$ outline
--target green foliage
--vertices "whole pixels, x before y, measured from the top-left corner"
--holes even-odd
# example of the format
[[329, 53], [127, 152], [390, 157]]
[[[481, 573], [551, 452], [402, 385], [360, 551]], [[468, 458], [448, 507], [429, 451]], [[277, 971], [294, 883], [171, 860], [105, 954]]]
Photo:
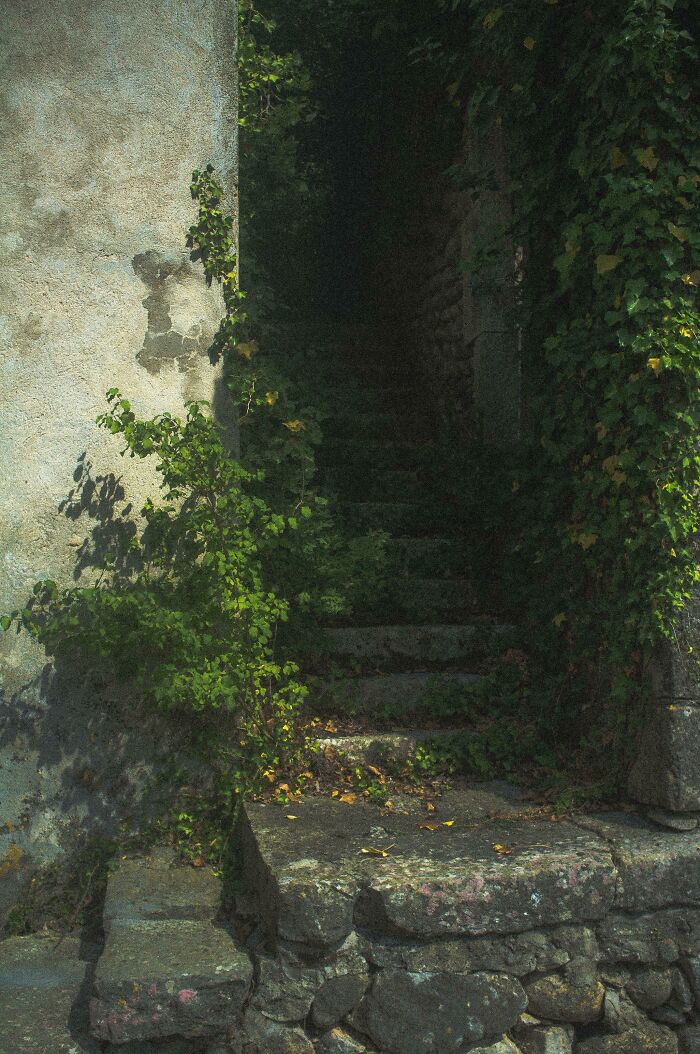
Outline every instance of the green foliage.
[[645, 663], [657, 641], [674, 633], [677, 615], [698, 582], [700, 371], [699, 257], [700, 153], [698, 147], [697, 10], [685, 0], [617, 0], [605, 5], [509, 0], [494, 8], [488, 0], [445, 0], [470, 42], [469, 49], [429, 42], [423, 52], [444, 62], [446, 79], [478, 127], [503, 131], [509, 146], [514, 220], [509, 235], [526, 248], [525, 280], [521, 292], [524, 376], [531, 426], [523, 463], [512, 468], [521, 528], [512, 565], [521, 581], [521, 601], [534, 639], [532, 681], [539, 686], [540, 721], [551, 733], [578, 738], [595, 726], [613, 755], [624, 750], [632, 701], [640, 695]]

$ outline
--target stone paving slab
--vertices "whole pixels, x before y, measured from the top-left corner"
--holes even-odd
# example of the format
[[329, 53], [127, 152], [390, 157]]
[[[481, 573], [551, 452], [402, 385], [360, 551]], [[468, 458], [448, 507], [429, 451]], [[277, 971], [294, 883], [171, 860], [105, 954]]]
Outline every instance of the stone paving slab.
[[104, 924], [107, 931], [115, 919], [211, 919], [219, 912], [221, 897], [221, 883], [208, 868], [195, 868], [184, 862], [174, 850], [168, 847], [157, 847], [148, 854], [120, 861], [119, 865], [109, 879], [104, 909]]
[[468, 660], [488, 646], [497, 643], [499, 639], [511, 632], [511, 627], [487, 624], [481, 625], [458, 624], [454, 625], [410, 625], [346, 627], [325, 630], [324, 635], [332, 656], [377, 662], [409, 661], [415, 664], [426, 663], [437, 663], [444, 664]]
[[230, 932], [207, 921], [178, 919], [174, 920], [114, 920], [95, 974], [95, 996], [91, 1002], [90, 1013], [93, 1034], [101, 1040], [119, 1044], [132, 1040], [162, 1039], [175, 1036], [194, 1038], [222, 1034], [236, 1021], [250, 988], [253, 970], [248, 955], [240, 949]]
[[610, 850], [601, 838], [572, 824], [537, 818], [492, 820], [476, 813], [470, 792], [456, 792], [443, 801], [440, 815], [455, 821], [434, 831], [419, 828], [420, 817], [389, 814], [366, 804], [347, 805], [328, 799], [311, 799], [293, 806], [294, 820], [289, 820], [290, 808], [251, 803], [246, 806], [243, 833], [246, 849], [246, 866], [255, 883], [268, 926], [281, 937], [295, 941], [324, 944], [344, 938], [355, 926], [427, 939], [455, 935], [475, 936], [521, 932], [540, 926], [600, 919], [614, 906], [617, 877]]
[[100, 1048], [89, 1035], [88, 1001], [94, 949], [81, 950], [80, 939], [66, 936], [59, 944], [56, 937], [23, 936], [10, 938], [0, 943], [0, 1053], [5, 1054], [97, 1054]]

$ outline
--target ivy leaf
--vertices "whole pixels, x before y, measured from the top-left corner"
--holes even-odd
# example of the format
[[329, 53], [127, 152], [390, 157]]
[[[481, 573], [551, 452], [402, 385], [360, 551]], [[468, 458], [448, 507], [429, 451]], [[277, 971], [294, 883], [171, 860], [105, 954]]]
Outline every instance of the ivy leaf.
[[623, 262], [623, 258], [618, 255], [611, 255], [601, 254], [596, 259], [596, 268], [599, 275], [602, 275], [611, 271], [618, 267]]
[[503, 15], [503, 8], [496, 8], [486, 15], [483, 20], [483, 25], [485, 29], [489, 30], [494, 27]]
[[653, 146], [650, 146], [645, 149], [639, 149], [634, 152], [634, 155], [642, 166], [650, 172], [654, 172], [658, 166], [659, 160], [655, 154]]
[[535, 48], [536, 42], [534, 38], [528, 35], [523, 41], [523, 46], [527, 49], [531, 51]]
[[626, 165], [628, 160], [625, 154], [616, 146], [611, 152], [610, 157], [610, 161], [611, 167], [615, 170]]
[[688, 234], [686, 230], [669, 221], [667, 227], [672, 236], [682, 243], [688, 241]]

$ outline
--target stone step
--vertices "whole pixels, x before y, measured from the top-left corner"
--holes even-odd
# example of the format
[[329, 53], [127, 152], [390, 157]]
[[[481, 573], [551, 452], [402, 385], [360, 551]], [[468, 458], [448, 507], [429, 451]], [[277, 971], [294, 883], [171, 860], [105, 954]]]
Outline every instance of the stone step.
[[323, 750], [330, 748], [352, 763], [381, 765], [388, 762], [401, 763], [412, 757], [420, 746], [435, 740], [446, 740], [460, 733], [460, 729], [434, 729], [430, 730], [412, 729], [413, 730], [386, 732], [374, 732], [344, 736], [329, 736], [318, 740], [318, 746]]
[[99, 953], [99, 948], [85, 944], [77, 934], [64, 937], [30, 935], [10, 938], [0, 942], [0, 1051], [4, 1054], [98, 1054], [101, 1046], [90, 1036], [88, 1004], [95, 961]]
[[410, 578], [399, 578], [390, 583], [390, 597], [408, 615], [413, 615], [416, 619], [465, 614], [474, 611], [477, 601], [473, 583], [468, 579]]
[[387, 500], [371, 501], [364, 500], [355, 502], [344, 502], [339, 507], [339, 512], [347, 524], [356, 530], [362, 532], [372, 529], [379, 529], [395, 535], [424, 535], [437, 527], [437, 516], [434, 509], [421, 503], [409, 501], [391, 501]]
[[438, 579], [464, 578], [468, 576], [469, 566], [467, 556], [466, 543], [456, 538], [436, 537], [414, 537], [406, 536], [391, 539], [387, 545], [389, 568], [398, 577], [407, 577], [412, 579], [419, 577]]
[[392, 472], [418, 471], [429, 465], [434, 454], [434, 446], [428, 442], [418, 442], [413, 439], [402, 439], [392, 438], [385, 441], [365, 440], [360, 435], [355, 439], [332, 438], [324, 440], [319, 453], [319, 463], [329, 472], [334, 471], [341, 479], [362, 477], [365, 482]]
[[487, 622], [472, 624], [397, 625], [381, 626], [355, 626], [324, 629], [324, 642], [328, 653], [332, 658], [358, 660], [364, 665], [375, 667], [379, 665], [394, 666], [398, 663], [422, 667], [448, 666], [480, 659], [497, 649], [512, 632], [512, 627]]
[[700, 986], [700, 869], [697, 865], [697, 837], [690, 833], [670, 835], [627, 813], [558, 820], [505, 784], [493, 783], [448, 791], [435, 803], [404, 795], [385, 809], [359, 798], [347, 801], [308, 797], [289, 806], [249, 801], [243, 808], [240, 832], [247, 918], [262, 922], [274, 954], [256, 953], [258, 983], [250, 1004], [255, 1016], [276, 1022], [286, 1036], [268, 1049], [323, 1054], [449, 1054], [614, 1054], [679, 1054], [679, 1036], [667, 1023], [680, 1027], [681, 1051], [690, 1053]]
[[252, 985], [253, 968], [248, 954], [238, 946], [231, 926], [217, 916], [220, 906], [220, 883], [205, 869], [196, 869], [178, 860], [171, 850], [161, 849], [146, 856], [122, 861], [109, 879], [105, 907], [106, 945], [95, 970], [94, 993], [90, 1009], [92, 1035], [103, 1043], [117, 1044], [187, 1040], [189, 1052], [205, 1051], [214, 1040], [222, 1040], [237, 1022]]
[[349, 441], [362, 442], [381, 440], [391, 440], [400, 435], [404, 435], [415, 442], [423, 440], [428, 441], [434, 432], [429, 423], [420, 418], [410, 417], [395, 409], [382, 412], [349, 412], [340, 406], [324, 430], [326, 435]]
[[372, 476], [351, 475], [336, 476], [337, 481], [335, 489], [342, 493], [345, 500], [362, 502], [366, 501], [381, 502], [418, 503], [422, 504], [426, 516], [437, 516], [430, 502], [423, 504], [425, 484], [417, 470], [400, 468], [396, 469], [377, 470]]
[[484, 679], [477, 673], [452, 673], [440, 676], [433, 673], [413, 672], [373, 676], [348, 677], [322, 682], [311, 694], [310, 705], [321, 712], [349, 716], [368, 715], [379, 721], [393, 720], [394, 724], [409, 722], [425, 712], [448, 714], [463, 710], [462, 700], [465, 689], [474, 688]]

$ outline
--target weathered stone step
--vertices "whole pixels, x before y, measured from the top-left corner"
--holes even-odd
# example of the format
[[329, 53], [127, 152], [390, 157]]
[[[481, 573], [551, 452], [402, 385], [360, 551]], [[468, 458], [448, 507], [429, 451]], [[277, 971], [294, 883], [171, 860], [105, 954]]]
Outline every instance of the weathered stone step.
[[498, 647], [512, 631], [512, 627], [490, 623], [472, 624], [357, 626], [325, 629], [324, 636], [328, 652], [333, 658], [354, 659], [373, 666], [380, 664], [394, 665], [398, 662], [419, 666], [452, 665], [483, 657], [485, 653]]
[[332, 416], [330, 424], [324, 431], [327, 435], [350, 441], [364, 442], [378, 440], [391, 440], [403, 434], [414, 441], [427, 440], [433, 433], [429, 423], [415, 418], [408, 420], [405, 414], [396, 409], [380, 412], [348, 411], [340, 406]]
[[386, 500], [372, 501], [343, 502], [340, 506], [340, 512], [346, 522], [358, 531], [364, 531], [370, 529], [380, 529], [396, 535], [422, 535], [437, 527], [437, 517], [434, 509], [421, 503], [409, 501], [390, 501]]
[[461, 1054], [680, 1054], [693, 1054], [700, 989], [700, 873], [693, 833], [670, 836], [628, 813], [561, 821], [524, 802], [515, 789], [500, 783], [446, 793], [428, 812], [419, 798], [401, 797], [384, 809], [358, 799], [346, 802], [311, 797], [289, 805], [247, 803], [241, 823], [244, 874], [249, 891], [247, 916], [264, 922], [276, 955], [259, 955], [259, 982], [250, 1006], [287, 1035], [269, 1049], [321, 1054]]
[[473, 673], [453, 673], [439, 677], [434, 673], [414, 672], [375, 676], [348, 677], [322, 683], [312, 694], [311, 705], [319, 707], [321, 711], [347, 715], [368, 714], [384, 720], [393, 719], [397, 724], [403, 719], [409, 721], [427, 709], [449, 710], [452, 705], [458, 710], [459, 693], [465, 689], [477, 686], [482, 680], [481, 675]]
[[463, 578], [468, 576], [469, 567], [465, 544], [458, 539], [442, 537], [406, 537], [392, 538], [387, 545], [387, 553], [391, 570], [398, 576], [414, 578], [418, 577], [433, 578]]
[[[370, 476], [354, 475], [344, 477], [341, 485], [344, 498], [351, 501], [400, 502], [421, 503], [424, 496], [424, 484], [418, 471], [411, 469], [379, 469]], [[429, 502], [423, 505], [425, 515], [435, 514]]]
[[401, 763], [414, 755], [419, 747], [431, 741], [449, 739], [462, 731], [457, 729], [435, 729], [429, 730], [411, 729], [411, 730], [387, 732], [374, 732], [342, 736], [331, 736], [320, 739], [317, 743], [322, 750], [329, 747], [354, 763], [379, 765], [388, 761]]
[[344, 478], [354, 479], [358, 475], [366, 481], [394, 472], [419, 471], [429, 463], [434, 451], [433, 445], [427, 442], [417, 442], [413, 439], [407, 440], [394, 438], [383, 441], [373, 440], [369, 441], [358, 435], [355, 439], [334, 438], [325, 440], [320, 450], [319, 461], [328, 471], [334, 471]]
[[86, 946], [77, 934], [64, 937], [31, 935], [10, 938], [0, 943], [0, 1053], [5, 1054], [98, 1054], [100, 1047], [90, 1035], [88, 1002], [94, 963], [99, 953], [97, 946]]
[[469, 579], [409, 578], [399, 578], [390, 583], [390, 594], [393, 601], [407, 614], [419, 618], [451, 614], [459, 614], [473, 611], [477, 603], [475, 591], [472, 583]]
[[204, 1041], [224, 1040], [229, 1029], [236, 1024], [252, 983], [253, 970], [249, 955], [239, 947], [231, 928], [217, 918], [220, 906], [220, 883], [205, 869], [195, 869], [177, 860], [172, 851], [162, 849], [144, 857], [122, 861], [108, 883], [105, 913], [107, 941], [95, 971], [94, 994], [90, 1010], [92, 1033], [99, 1041], [115, 1044], [182, 1039], [189, 1042], [188, 1051], [205, 1051]]

